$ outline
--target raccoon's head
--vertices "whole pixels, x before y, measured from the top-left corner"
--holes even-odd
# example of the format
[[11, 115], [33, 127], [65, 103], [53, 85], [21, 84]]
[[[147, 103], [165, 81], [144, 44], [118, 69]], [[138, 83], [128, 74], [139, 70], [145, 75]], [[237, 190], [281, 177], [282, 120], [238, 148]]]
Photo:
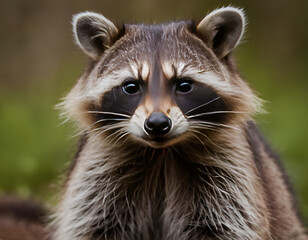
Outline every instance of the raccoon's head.
[[159, 25], [125, 25], [119, 28], [99, 13], [85, 12], [74, 16], [73, 23], [74, 35], [79, 46], [91, 59], [90, 65], [76, 85], [67, 96], [63, 104], [65, 111], [69, 117], [80, 123], [81, 128], [89, 134], [97, 134], [107, 139], [118, 141], [127, 140], [157, 148], [163, 148], [182, 141], [197, 133], [202, 135], [217, 132], [221, 129], [228, 129], [247, 120], [258, 108], [258, 101], [247, 85], [239, 78], [229, 54], [239, 42], [243, 34], [245, 23], [243, 12], [237, 8], [228, 7], [213, 11], [208, 15], [197, 25], [190, 21], [175, 22]]

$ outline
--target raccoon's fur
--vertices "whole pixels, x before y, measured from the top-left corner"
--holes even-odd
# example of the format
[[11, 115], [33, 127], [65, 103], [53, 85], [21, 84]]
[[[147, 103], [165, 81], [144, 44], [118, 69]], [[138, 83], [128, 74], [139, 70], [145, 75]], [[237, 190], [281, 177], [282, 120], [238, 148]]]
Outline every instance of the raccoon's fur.
[[252, 118], [261, 110], [260, 101], [239, 75], [230, 54], [239, 42], [244, 32], [245, 22], [243, 10], [231, 7], [214, 10], [197, 25], [190, 21], [175, 22], [159, 25], [125, 25], [119, 28], [99, 13], [86, 12], [76, 15], [73, 20], [74, 33], [78, 44], [92, 61], [78, 82], [65, 98], [62, 107], [66, 116], [77, 122], [82, 135], [80, 147], [71, 168], [57, 212], [54, 223], [55, 239], [78, 240], [103, 239], [158, 240], [245, 239], [249, 240], [282, 239], [307, 239], [285, 176], [275, 157], [260, 135]]

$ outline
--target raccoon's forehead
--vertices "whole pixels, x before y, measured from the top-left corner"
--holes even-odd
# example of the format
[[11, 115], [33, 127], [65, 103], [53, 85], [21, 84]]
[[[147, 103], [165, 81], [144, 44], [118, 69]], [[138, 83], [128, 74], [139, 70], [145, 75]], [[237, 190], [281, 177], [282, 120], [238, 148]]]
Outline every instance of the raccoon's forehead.
[[151, 69], [158, 61], [163, 68], [163, 65], [173, 68], [173, 72], [177, 72], [185, 67], [189, 69], [189, 67], [201, 70], [206, 70], [214, 67], [217, 65], [214, 60], [214, 56], [201, 40], [194, 33], [196, 26], [191, 22], [177, 22], [173, 23], [160, 25], [124, 25], [124, 35], [117, 41], [115, 45], [108, 50], [100, 63], [101, 67], [100, 72], [102, 74], [108, 74], [120, 71], [125, 68], [131, 71], [135, 75], [147, 71], [144, 69]]
[[[160, 67], [160, 74], [164, 75], [164, 79], [168, 80], [174, 77], [190, 77], [201, 82], [205, 79], [211, 81], [219, 78], [221, 66], [216, 56], [194, 32], [195, 26], [190, 22], [172, 22], [174, 23], [159, 25], [125, 25], [123, 34], [115, 44], [104, 52], [101, 58], [91, 66], [79, 83], [84, 95], [97, 99], [104, 93], [120, 85], [127, 79], [140, 79], [144, 81], [152, 74], [157, 67]], [[226, 88], [224, 82], [223, 84], [222, 88]]]

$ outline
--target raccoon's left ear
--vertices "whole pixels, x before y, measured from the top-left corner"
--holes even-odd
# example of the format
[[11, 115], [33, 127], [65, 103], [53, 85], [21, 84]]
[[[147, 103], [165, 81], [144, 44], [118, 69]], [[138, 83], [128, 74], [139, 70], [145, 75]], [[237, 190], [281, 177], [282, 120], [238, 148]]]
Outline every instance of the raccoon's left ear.
[[214, 52], [219, 58], [223, 58], [230, 53], [232, 49], [234, 49], [241, 39], [244, 31], [245, 23], [245, 19], [243, 11], [239, 9], [232, 7], [228, 7], [215, 10], [208, 15], [201, 21], [197, 27], [197, 31], [199, 35], [202, 39]]
[[76, 41], [80, 48], [89, 56], [96, 61], [100, 55], [107, 49], [113, 45], [117, 38], [118, 34], [118, 30], [114, 24], [109, 20], [102, 15], [97, 13], [89, 12], [85, 12], [74, 15], [72, 25], [73, 23], [73, 30]]

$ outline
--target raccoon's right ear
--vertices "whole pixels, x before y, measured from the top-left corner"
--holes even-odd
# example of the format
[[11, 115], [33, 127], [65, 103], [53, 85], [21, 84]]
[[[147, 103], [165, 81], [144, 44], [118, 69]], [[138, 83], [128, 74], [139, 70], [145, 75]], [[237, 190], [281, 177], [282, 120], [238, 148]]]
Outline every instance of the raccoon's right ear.
[[84, 52], [93, 59], [97, 60], [102, 53], [107, 49], [113, 45], [117, 38], [118, 34], [118, 30], [114, 24], [109, 20], [102, 15], [97, 13], [89, 12], [84, 12], [73, 16], [73, 30], [75, 39], [77, 43]]

